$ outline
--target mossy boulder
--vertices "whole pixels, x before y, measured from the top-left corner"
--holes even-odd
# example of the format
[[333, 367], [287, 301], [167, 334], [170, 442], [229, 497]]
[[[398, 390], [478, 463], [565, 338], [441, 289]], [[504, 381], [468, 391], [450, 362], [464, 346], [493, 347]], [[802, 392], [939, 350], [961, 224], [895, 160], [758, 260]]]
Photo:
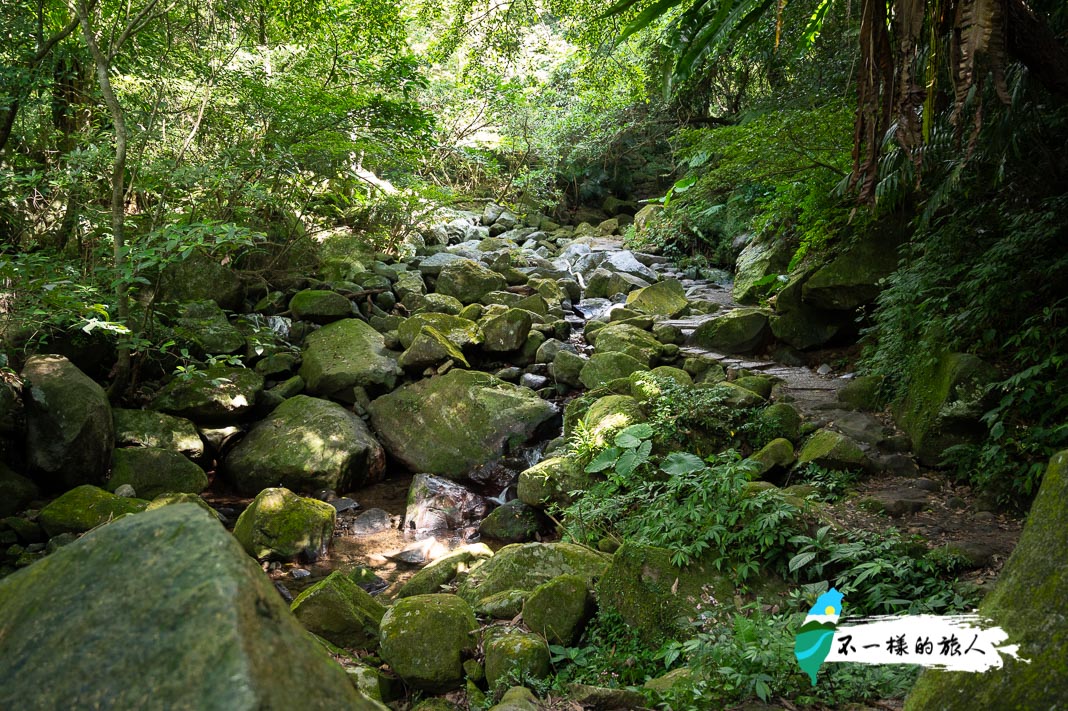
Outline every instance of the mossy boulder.
[[405, 271], [398, 272], [396, 280], [393, 286], [393, 291], [397, 298], [402, 301], [407, 297], [411, 295], [425, 295], [427, 291], [426, 285], [421, 273], [417, 271]]
[[662, 344], [649, 332], [625, 323], [611, 323], [598, 332], [596, 348], [596, 353], [623, 353], [630, 356], [646, 367], [651, 367], [659, 357], [663, 349]]
[[484, 319], [480, 325], [485, 338], [481, 348], [489, 352], [503, 352], [514, 351], [522, 347], [531, 331], [533, 323], [531, 312], [517, 308], [510, 308], [501, 315]]
[[735, 354], [751, 353], [760, 349], [766, 342], [770, 333], [767, 311], [753, 308], [741, 308], [726, 313], [716, 318], [703, 322], [691, 335], [688, 340], [689, 344], [717, 352]]
[[970, 711], [974, 709], [1060, 709], [1068, 695], [1068, 677], [1064, 673], [1064, 661], [1068, 654], [1068, 616], [1065, 612], [1064, 601], [1068, 595], [1068, 567], [1064, 558], [1068, 547], [1068, 515], [1064, 503], [1068, 498], [1068, 453], [1067, 449], [1052, 457], [1016, 548], [1000, 573], [995, 588], [979, 605], [978, 615], [992, 620], [1008, 634], [1007, 643], [1019, 645], [1019, 660], [1004, 657], [1004, 667], [977, 674], [927, 670], [921, 675], [906, 702], [906, 711]]
[[244, 336], [228, 319], [225, 313], [213, 300], [203, 300], [184, 304], [176, 322], [175, 331], [178, 336], [194, 344], [205, 354], [226, 355], [240, 352], [245, 348], [246, 340]]
[[853, 316], [849, 311], [830, 311], [813, 306], [803, 301], [803, 292], [804, 286], [814, 273], [814, 269], [806, 269], [792, 275], [789, 281], [774, 298], [775, 313], [770, 320], [770, 328], [776, 339], [797, 349], [804, 350], [825, 344], [833, 338], [844, 328], [849, 326]]
[[443, 267], [438, 275], [435, 290], [439, 293], [454, 297], [464, 304], [479, 302], [488, 292], [504, 290], [507, 285], [505, 278], [500, 274], [473, 260], [465, 259], [450, 262]]
[[799, 441], [802, 422], [801, 414], [790, 403], [774, 403], [760, 411], [757, 417], [758, 425], [765, 431], [772, 435], [785, 438], [793, 442]]
[[303, 591], [291, 604], [291, 611], [306, 629], [339, 646], [351, 649], [373, 649], [377, 643], [380, 623], [386, 608], [341, 571], [335, 571], [326, 578]]
[[344, 319], [325, 326], [306, 338], [300, 375], [305, 381], [309, 394], [345, 400], [350, 399], [353, 387], [363, 387], [369, 394], [391, 391], [402, 372], [392, 353], [386, 349], [383, 336], [366, 323], [357, 319]]
[[508, 543], [520, 543], [529, 541], [535, 538], [540, 528], [540, 523], [537, 511], [532, 507], [526, 504], [520, 499], [515, 499], [499, 506], [488, 514], [479, 525], [479, 531], [482, 535], [491, 539]]
[[945, 450], [950, 446], [977, 442], [988, 433], [980, 418], [988, 408], [990, 387], [997, 378], [997, 370], [974, 355], [960, 353], [943, 354], [928, 368], [910, 373], [910, 385], [905, 397], [895, 410], [895, 418], [898, 424], [912, 440], [913, 449], [920, 463], [926, 466], [938, 466]]
[[526, 599], [530, 595], [530, 591], [513, 589], [499, 592], [484, 598], [477, 603], [474, 607], [476, 614], [498, 620], [511, 620], [521, 613], [522, 607]]
[[637, 371], [648, 370], [648, 366], [644, 363], [625, 353], [617, 352], [598, 352], [585, 361], [579, 374], [579, 380], [586, 388], [593, 389], [617, 379], [625, 378]]
[[398, 334], [401, 344], [406, 348], [411, 346], [424, 326], [429, 326], [437, 330], [458, 348], [463, 349], [480, 344], [484, 341], [483, 334], [477, 323], [467, 318], [443, 313], [422, 313], [413, 316], [403, 322], [398, 329]]
[[456, 298], [444, 294], [430, 293], [420, 297], [421, 305], [416, 308], [413, 312], [414, 314], [425, 313], [439, 313], [451, 315], [460, 315], [465, 306]]
[[470, 364], [460, 349], [441, 332], [429, 325], [423, 325], [418, 334], [405, 351], [398, 359], [398, 365], [405, 369], [420, 370], [430, 367], [435, 367], [446, 361], [451, 360], [457, 365], [470, 368]]
[[798, 452], [797, 459], [798, 466], [810, 463], [829, 469], [848, 470], [868, 469], [870, 463], [864, 451], [857, 442], [845, 435], [828, 429], [821, 429], [813, 433]]
[[442, 692], [459, 687], [464, 677], [463, 661], [476, 648], [478, 624], [468, 603], [454, 595], [433, 594], [408, 597], [396, 601], [386, 612], [380, 624], [380, 655], [409, 687], [432, 692]]
[[626, 542], [615, 553], [608, 568], [596, 586], [597, 598], [600, 608], [614, 611], [649, 644], [658, 644], [686, 626], [687, 621], [696, 615], [699, 606], [706, 606], [702, 596], [709, 595], [719, 601], [730, 601], [735, 591], [735, 586], [728, 576], [718, 571], [708, 562], [698, 561], [684, 568], [672, 564], [670, 550]]
[[477, 543], [463, 546], [431, 562], [408, 579], [397, 593], [397, 599], [419, 595], [438, 593], [444, 585], [465, 574], [483, 561], [493, 556], [493, 552], [485, 543]]
[[576, 641], [583, 627], [593, 613], [593, 600], [590, 593], [588, 580], [575, 574], [564, 574], [536, 587], [525, 601], [522, 611], [524, 623], [533, 631], [545, 638], [549, 644], [572, 646]]
[[866, 375], [854, 378], [841, 388], [837, 394], [837, 401], [853, 409], [863, 411], [877, 411], [881, 409], [880, 389], [883, 381], [882, 376]]
[[336, 510], [330, 504], [313, 499], [303, 498], [284, 488], [270, 488], [261, 491], [239, 517], [234, 528], [234, 535], [248, 554], [258, 559], [268, 558], [290, 560], [299, 557], [312, 560], [316, 559], [325, 552], [332, 539], [336, 518]]
[[684, 312], [689, 306], [682, 283], [675, 279], [665, 279], [661, 281], [630, 293], [627, 298], [627, 307], [643, 314], [661, 316], [672, 318]]
[[517, 498], [529, 506], [537, 508], [545, 508], [551, 504], [566, 505], [571, 502], [570, 491], [585, 489], [590, 479], [571, 457], [553, 457], [544, 460], [520, 473], [517, 486]]
[[758, 395], [764, 399], [768, 399], [771, 395], [775, 380], [767, 376], [752, 375], [739, 377], [732, 382], [736, 385], [746, 389]]
[[205, 254], [194, 254], [189, 257], [169, 266], [162, 273], [157, 301], [182, 303], [205, 300], [212, 300], [222, 308], [231, 311], [236, 311], [241, 308], [244, 298], [244, 287], [238, 275], [231, 269], [221, 264]]
[[599, 398], [592, 403], [583, 418], [588, 432], [602, 443], [611, 443], [616, 433], [628, 426], [645, 421], [645, 417], [637, 400], [629, 395], [611, 395]]
[[9, 516], [21, 510], [40, 495], [38, 487], [29, 479], [12, 470], [5, 464], [0, 461], [0, 517]]
[[189, 420], [153, 411], [114, 408], [112, 412], [115, 429], [115, 444], [119, 447], [154, 447], [177, 452], [197, 462], [204, 457], [204, 444], [193, 423]]
[[484, 644], [486, 681], [491, 691], [499, 681], [511, 678], [522, 679], [543, 679], [548, 677], [550, 672], [550, 652], [545, 640], [539, 635], [510, 629], [505, 632], [492, 635]]
[[897, 268], [898, 260], [896, 245], [878, 238], [874, 234], [835, 252], [834, 259], [816, 271], [805, 283], [802, 290], [804, 302], [816, 307], [831, 310], [852, 310], [862, 305], [872, 302], [881, 290], [881, 281]]
[[[582, 370], [588, 362], [586, 358], [567, 350], [559, 350], [554, 357], [551, 368], [551, 373], [557, 382], [572, 387], [582, 386], [581, 375]], [[597, 375], [591, 374], [591, 377], [601, 377]]]
[[220, 524], [189, 503], [128, 517], [92, 532], [0, 582], [0, 707], [7, 708], [169, 708], [210, 709], [293, 708], [370, 710], [381, 709], [354, 690], [340, 666], [299, 626], [268, 579]]
[[248, 368], [221, 366], [215, 366], [195, 373], [190, 377], [176, 377], [159, 392], [150, 405], [153, 409], [188, 419], [200, 424], [211, 425], [231, 425], [251, 414], [264, 388], [264, 378]]
[[352, 304], [347, 297], [334, 291], [319, 289], [305, 289], [294, 294], [289, 303], [289, 308], [295, 319], [310, 321], [314, 323], [325, 324], [352, 316], [353, 310]]
[[756, 235], [743, 249], [737, 260], [733, 288], [733, 297], [740, 303], [755, 303], [770, 290], [771, 284], [768, 278], [785, 273], [788, 269], [790, 261], [796, 249], [796, 245], [793, 241], [769, 232]]
[[300, 395], [282, 402], [268, 417], [257, 424], [226, 456], [223, 469], [226, 477], [242, 494], [253, 495], [266, 488], [281, 486], [294, 491], [309, 493], [322, 489], [345, 491], [379, 481], [385, 474], [385, 452], [362, 420], [338, 404], [323, 399]]
[[85, 483], [102, 483], [109, 468], [111, 451], [114, 447], [114, 428], [110, 404], [102, 388], [64, 357], [53, 355], [36, 355], [28, 358], [21, 374], [25, 407], [27, 459], [33, 478], [47, 488], [66, 488]]
[[754, 478], [762, 478], [775, 472], [782, 471], [790, 467], [796, 459], [793, 444], [786, 438], [776, 438], [750, 456], [751, 460], [759, 464], [759, 468], [754, 474]]
[[373, 401], [370, 410], [373, 425], [386, 449], [412, 471], [431, 473], [457, 479], [463, 478], [474, 467], [491, 461], [503, 455], [508, 448], [527, 441], [541, 425], [555, 415], [556, 409], [528, 389], [507, 383], [485, 373], [453, 370], [444, 375], [409, 384]]
[[113, 492], [120, 486], [129, 485], [133, 487], [138, 497], [145, 499], [152, 499], [163, 493], [199, 493], [208, 487], [209, 481], [205, 471], [181, 454], [170, 450], [152, 447], [116, 449], [113, 454], [111, 475], [105, 488]]
[[506, 590], [534, 590], [537, 586], [561, 575], [576, 574], [586, 581], [587, 587], [592, 587], [593, 582], [602, 575], [610, 561], [610, 557], [602, 553], [570, 543], [526, 543], [507, 546], [498, 551], [493, 557], [471, 572], [460, 585], [457, 594], [474, 604], [487, 597]]
[[195, 505], [213, 518], [217, 519], [218, 515], [215, 510], [203, 499], [199, 495], [188, 493], [165, 493], [157, 496], [149, 503], [145, 510], [150, 511], [166, 506], [186, 503]]
[[720, 382], [707, 385], [702, 384], [700, 387], [709, 389], [718, 394], [726, 405], [736, 408], [751, 408], [758, 407], [766, 403], [765, 399], [758, 394], [751, 390], [740, 386], [732, 382]]
[[125, 515], [143, 511], [148, 505], [148, 501], [132, 498], [119, 497], [98, 487], [90, 485], [82, 485], [67, 492], [44, 507], [39, 514], [38, 523], [51, 538], [64, 533], [83, 533]]
[[588, 276], [586, 289], [584, 294], [586, 298], [609, 298], [619, 294], [628, 294], [632, 291], [650, 286], [651, 282], [640, 277], [629, 274], [614, 272], [604, 268], [597, 268]]

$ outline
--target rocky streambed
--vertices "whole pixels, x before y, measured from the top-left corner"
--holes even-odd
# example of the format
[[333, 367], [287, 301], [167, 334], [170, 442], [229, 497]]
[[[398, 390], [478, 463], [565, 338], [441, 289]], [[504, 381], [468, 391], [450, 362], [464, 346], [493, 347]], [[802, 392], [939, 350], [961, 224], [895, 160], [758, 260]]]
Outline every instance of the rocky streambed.
[[[273, 653], [312, 669], [311, 706], [403, 704], [404, 688], [471, 701], [517, 668], [534, 678], [549, 673], [548, 644], [573, 645], [596, 605], [611, 606], [653, 643], [713, 587], [722, 600], [735, 595], [724, 577], [699, 565], [679, 570], [664, 550], [626, 544], [594, 550], [559, 541], [552, 512], [593, 480], [567, 456], [566, 439], [579, 424], [602, 439], [649, 417], [650, 374], [683, 387], [713, 390], [728, 407], [749, 409], [782, 436], [748, 456], [760, 464], [761, 488], [785, 486], [798, 463], [879, 473], [864, 509], [918, 519], [959, 493], [924, 475], [909, 450], [932, 451], [960, 434], [970, 390], [956, 385], [988, 377], [983, 365], [962, 356], [947, 360], [951, 385], [916, 404], [912, 431], [904, 435], [874, 409], [876, 383], [838, 371], [811, 350], [846, 328], [841, 312], [822, 330], [817, 309], [849, 311], [859, 292], [852, 276], [836, 286], [831, 275], [807, 274], [820, 288], [782, 290], [774, 310], [740, 306], [722, 274], [678, 270], [661, 257], [625, 250], [617, 233], [628, 215], [567, 229], [541, 220], [531, 226], [491, 205], [481, 213], [457, 213], [423, 231], [408, 259], [336, 257], [324, 263], [321, 278], [251, 295], [249, 313], [226, 314], [216, 297], [229, 291], [217, 282], [179, 302], [169, 315], [186, 340], [206, 354], [243, 356], [245, 365], [187, 369], [147, 396], [143, 407], [112, 408], [100, 387], [66, 357], [34, 355], [3, 391], [3, 443], [9, 464], [0, 468], [5, 555], [0, 610], [0, 676], [29, 664], [54, 671], [66, 656], [54, 646], [62, 636], [79, 655], [108, 655], [112, 646], [142, 641], [88, 688], [60, 682], [51, 692], [56, 701], [106, 703], [143, 697], [175, 705], [215, 705], [226, 668], [178, 667], [177, 686], [138, 669], [165, 652], [183, 660], [197, 651], [180, 643], [187, 636], [231, 639], [251, 698], [282, 699]], [[322, 649], [295, 638], [287, 607], [345, 666], [350, 680], [319, 668]], [[41, 595], [55, 595], [54, 640], [27, 625]], [[999, 565], [1014, 539], [1006, 536], [976, 554], [976, 569]], [[137, 600], [112, 632], [100, 634], [108, 601]], [[231, 630], [215, 627], [199, 599], [213, 600], [239, 623]], [[0, 706], [33, 688], [29, 677], [0, 695]], [[937, 531], [949, 543], [968, 534], [967, 522]], [[83, 611], [63, 580], [94, 600]], [[275, 585], [247, 573], [253, 558]], [[600, 697], [589, 688], [574, 690], [576, 703]], [[633, 709], [645, 698], [608, 696]], [[142, 570], [144, 585], [131, 587], [131, 570]]]

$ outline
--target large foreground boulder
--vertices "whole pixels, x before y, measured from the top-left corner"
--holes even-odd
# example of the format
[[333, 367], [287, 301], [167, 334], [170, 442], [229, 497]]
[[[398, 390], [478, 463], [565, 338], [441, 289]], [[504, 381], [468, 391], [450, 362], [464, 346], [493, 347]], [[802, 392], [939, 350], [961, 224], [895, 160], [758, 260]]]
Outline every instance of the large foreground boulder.
[[28, 359], [22, 372], [26, 410], [27, 444], [29, 463], [40, 483], [50, 487], [67, 488], [87, 483], [101, 483], [107, 473], [114, 441], [114, 428], [110, 406], [102, 388], [64, 357], [53, 355], [36, 355]]
[[133, 516], [99, 529], [0, 582], [0, 697], [1, 708], [276, 709], [302, 708], [370, 710], [383, 708], [356, 692], [339, 666], [300, 627], [266, 577], [218, 521], [193, 504], [180, 504]]
[[1068, 512], [1063, 504], [1068, 498], [1068, 449], [1052, 458], [1018, 544], [1003, 570], [994, 589], [980, 604], [979, 615], [991, 619], [1009, 635], [1007, 644], [1019, 644], [1019, 660], [1004, 658], [1004, 667], [980, 673], [924, 671], [906, 702], [906, 711], [969, 711], [976, 709], [1059, 709], [1068, 697], [1068, 676], [1063, 672], [1068, 654], [1068, 613], [1063, 602], [1068, 595]]
[[460, 480], [473, 468], [502, 456], [510, 445], [520, 444], [530, 438], [538, 427], [556, 414], [554, 406], [544, 401], [529, 389], [507, 383], [485, 373], [454, 370], [442, 376], [411, 383], [373, 401], [370, 407], [373, 426], [388, 452], [412, 471], [430, 473]]
[[311, 493], [321, 489], [344, 491], [380, 480], [385, 473], [385, 456], [384, 451], [362, 420], [338, 404], [323, 399], [300, 395], [284, 402], [254, 428], [226, 457], [225, 472], [228, 478], [242, 494], [255, 495], [265, 488], [282, 486], [297, 492]]
[[393, 355], [386, 349], [383, 336], [366, 323], [357, 319], [344, 319], [327, 325], [307, 337], [300, 373], [310, 394], [352, 402], [354, 387], [361, 387], [373, 394], [391, 390], [402, 372]]

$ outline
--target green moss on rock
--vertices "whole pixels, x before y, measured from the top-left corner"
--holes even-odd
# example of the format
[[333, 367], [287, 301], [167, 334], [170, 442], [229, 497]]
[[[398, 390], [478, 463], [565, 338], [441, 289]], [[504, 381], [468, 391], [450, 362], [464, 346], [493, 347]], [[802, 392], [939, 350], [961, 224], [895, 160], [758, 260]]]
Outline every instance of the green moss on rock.
[[377, 644], [379, 626], [386, 608], [343, 573], [335, 570], [325, 579], [304, 590], [291, 604], [292, 612], [305, 628], [339, 646], [352, 649], [371, 649]]
[[313, 499], [303, 498], [284, 488], [271, 488], [261, 491], [240, 516], [234, 527], [234, 535], [248, 553], [256, 559], [271, 558], [289, 560], [301, 556], [308, 559], [316, 559], [325, 552], [332, 538], [336, 519], [336, 510], [329, 504]]
[[483, 343], [483, 334], [477, 323], [465, 317], [455, 316], [445, 313], [421, 313], [413, 316], [403, 322], [398, 329], [398, 334], [402, 345], [406, 348], [410, 347], [424, 326], [429, 326], [435, 329], [448, 339], [458, 348], [462, 349]]
[[204, 444], [192, 422], [186, 419], [148, 410], [138, 410], [114, 408], [112, 412], [115, 429], [116, 447], [155, 447], [178, 452], [195, 461], [201, 459], [204, 454]]
[[[597, 336], [596, 353], [624, 353], [647, 367], [652, 367], [659, 357], [663, 349], [662, 345], [651, 333], [631, 325], [623, 323], [611, 323], [599, 331]], [[627, 373], [618, 377], [625, 377]]]
[[459, 595], [473, 604], [491, 595], [507, 590], [530, 590], [560, 575], [575, 574], [583, 578], [589, 587], [602, 574], [610, 561], [610, 557], [596, 551], [570, 543], [528, 543], [511, 545], [503, 548], [492, 558], [470, 573], [457, 590]]
[[350, 398], [353, 387], [361, 387], [371, 393], [391, 391], [402, 372], [392, 353], [386, 349], [383, 336], [369, 325], [358, 319], [344, 319], [325, 326], [307, 337], [300, 372], [309, 393], [326, 397]]
[[649, 370], [646, 365], [629, 355], [619, 352], [601, 352], [595, 354], [583, 364], [579, 377], [580, 382], [587, 388], [592, 389], [614, 380], [627, 377], [637, 371]]
[[760, 467], [754, 474], [754, 478], [762, 478], [771, 473], [789, 468], [795, 462], [795, 455], [792, 443], [784, 438], [778, 438], [773, 440], [752, 455], [750, 459], [759, 463]]
[[593, 601], [588, 588], [589, 582], [585, 578], [572, 574], [564, 574], [534, 588], [523, 606], [523, 620], [530, 629], [544, 637], [549, 644], [570, 646], [575, 643], [583, 627], [593, 612]]
[[412, 596], [437, 593], [441, 591], [441, 587], [464, 575], [483, 561], [493, 556], [493, 551], [484, 543], [463, 546], [431, 562], [408, 579], [397, 593], [398, 599]]
[[508, 543], [520, 543], [532, 540], [536, 537], [540, 527], [540, 523], [537, 511], [518, 498], [501, 505], [489, 513], [479, 526], [479, 532], [488, 538]]
[[382, 619], [380, 629], [380, 655], [410, 687], [433, 692], [441, 692], [459, 687], [464, 679], [463, 660], [476, 648], [478, 624], [468, 603], [454, 595], [433, 594], [412, 596], [396, 601], [386, 612]]
[[141, 512], [148, 506], [148, 501], [139, 499], [120, 497], [93, 485], [82, 485], [67, 492], [44, 507], [39, 514], [38, 522], [50, 537], [66, 533], [82, 533], [114, 520], [124, 515]]
[[224, 425], [233, 424], [252, 412], [264, 387], [264, 378], [250, 369], [225, 366], [215, 366], [198, 372], [187, 378], [176, 377], [159, 392], [152, 402], [152, 408], [202, 424], [213, 425]]
[[507, 284], [503, 276], [470, 259], [460, 261], [454, 261], [445, 265], [438, 276], [435, 288], [437, 292], [453, 297], [465, 304], [479, 302], [488, 292], [504, 290]]
[[665, 279], [661, 281], [628, 294], [627, 301], [628, 308], [644, 314], [673, 318], [686, 310], [690, 306], [685, 294], [685, 289], [677, 279]]
[[151, 499], [163, 493], [186, 493], [197, 494], [207, 488], [209, 481], [204, 470], [179, 453], [170, 450], [151, 447], [116, 449], [113, 454], [111, 476], [105, 488], [113, 492], [120, 486], [129, 484], [140, 498]]
[[589, 484], [589, 475], [585, 474], [571, 457], [553, 457], [544, 460], [520, 473], [517, 485], [517, 498], [528, 506], [543, 509], [552, 504], [566, 505], [571, 502], [570, 492], [583, 489]]
[[550, 675], [550, 656], [548, 646], [540, 635], [510, 630], [504, 633], [494, 635], [484, 643], [486, 680], [491, 690], [502, 680], [517, 679], [544, 679]]
[[690, 344], [716, 352], [735, 354], [751, 353], [763, 346], [770, 334], [768, 312], [760, 309], [748, 308], [741, 308], [726, 313], [716, 318], [704, 322], [693, 332], [688, 340]]
[[799, 465], [810, 463], [830, 469], [852, 470], [868, 468], [869, 462], [865, 453], [855, 441], [845, 435], [831, 430], [821, 429], [814, 433], [805, 443], [798, 454], [797, 459]]
[[292, 297], [289, 303], [289, 308], [296, 319], [311, 321], [315, 323], [325, 324], [352, 316], [352, 304], [347, 297], [333, 291], [318, 289], [307, 289], [298, 292]]

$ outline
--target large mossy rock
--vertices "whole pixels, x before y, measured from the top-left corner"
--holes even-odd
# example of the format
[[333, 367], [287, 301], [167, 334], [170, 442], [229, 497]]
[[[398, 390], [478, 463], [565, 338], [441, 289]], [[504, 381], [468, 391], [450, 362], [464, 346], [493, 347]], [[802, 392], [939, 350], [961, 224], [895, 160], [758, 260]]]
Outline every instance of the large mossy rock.
[[687, 625], [687, 620], [695, 616], [702, 603], [702, 596], [709, 594], [719, 601], [731, 600], [735, 590], [734, 582], [710, 564], [699, 561], [683, 568], [671, 564], [671, 552], [665, 549], [626, 542], [616, 551], [608, 568], [596, 586], [597, 598], [600, 608], [614, 611], [649, 644], [659, 644]]
[[329, 504], [318, 500], [300, 497], [285, 488], [272, 488], [261, 491], [239, 517], [234, 528], [234, 536], [248, 553], [257, 559], [270, 558], [288, 560], [299, 557], [314, 560], [324, 553], [331, 542], [336, 520], [336, 510]]
[[237, 274], [231, 269], [215, 261], [206, 255], [195, 254], [190, 257], [170, 266], [163, 271], [157, 300], [163, 302], [189, 302], [205, 300], [212, 300], [225, 310], [236, 311], [241, 308], [244, 297], [244, 288]]
[[250, 369], [237, 367], [215, 366], [195, 373], [190, 377], [177, 377], [162, 389], [152, 401], [153, 409], [188, 419], [200, 424], [223, 426], [233, 424], [253, 412], [254, 407], [264, 388], [264, 378]]
[[588, 581], [579, 575], [566, 573], [536, 587], [525, 601], [522, 610], [524, 623], [533, 631], [544, 637], [549, 644], [571, 646], [576, 642], [583, 627], [592, 614], [594, 607]]
[[291, 604], [292, 612], [305, 628], [336, 645], [351, 649], [373, 649], [377, 644], [379, 626], [386, 608], [341, 571], [335, 571], [326, 578], [303, 591]]
[[205, 453], [204, 444], [193, 423], [187, 419], [176, 417], [153, 411], [114, 408], [112, 412], [115, 429], [115, 444], [119, 447], [154, 447], [177, 452], [195, 461], [201, 460]]
[[906, 702], [906, 711], [971, 711], [975, 709], [1002, 709], [1020, 711], [1035, 709], [1061, 709], [1068, 698], [1068, 676], [1065, 672], [1065, 660], [1068, 656], [1068, 614], [1064, 602], [1068, 597], [1068, 511], [1068, 449], [1055, 455], [1051, 460], [1015, 550], [1005, 565], [993, 590], [980, 604], [978, 612], [981, 617], [989, 618], [1008, 634], [1007, 644], [1019, 644], [1019, 660], [1004, 658], [1005, 666], [979, 674], [927, 670], [921, 675]]
[[623, 353], [630, 356], [646, 367], [650, 367], [654, 365], [662, 350], [662, 346], [650, 332], [625, 323], [611, 323], [597, 332], [596, 343], [596, 353]]
[[268, 417], [257, 424], [225, 458], [224, 474], [242, 494], [255, 495], [265, 488], [281, 486], [297, 492], [311, 493], [321, 489], [346, 491], [380, 480], [385, 474], [385, 452], [362, 420], [338, 404], [318, 398], [300, 395], [284, 401]]
[[908, 393], [895, 411], [896, 423], [910, 436], [917, 459], [925, 466], [938, 466], [945, 450], [950, 446], [978, 442], [987, 432], [980, 419], [987, 409], [989, 387], [997, 378], [997, 372], [993, 367], [973, 355], [961, 353], [949, 353], [941, 356], [927, 370], [911, 372]]
[[464, 677], [463, 661], [476, 648], [478, 624], [469, 604], [457, 596], [442, 594], [410, 596], [396, 601], [387, 611], [382, 619], [380, 629], [380, 655], [399, 676], [412, 688], [435, 692], [447, 691], [460, 685]]
[[518, 350], [525, 342], [530, 333], [533, 322], [531, 312], [518, 308], [510, 308], [502, 314], [485, 319], [480, 325], [485, 338], [482, 348], [489, 352], [506, 352]]
[[677, 279], [666, 279], [630, 293], [627, 298], [627, 307], [643, 314], [672, 318], [682, 313], [689, 306], [684, 287]]
[[737, 259], [732, 295], [740, 303], [755, 303], [769, 291], [771, 284], [767, 283], [768, 278], [786, 272], [796, 248], [794, 242], [769, 232], [756, 235], [745, 247]]
[[[579, 382], [588, 389], [593, 389], [617, 379], [629, 377], [633, 372], [648, 370], [648, 366], [644, 363], [625, 353], [617, 352], [598, 352], [583, 362], [579, 375]], [[557, 355], [563, 358], [563, 353]]]
[[85, 483], [102, 483], [107, 472], [114, 443], [114, 427], [110, 405], [102, 388], [64, 357], [52, 355], [36, 355], [28, 358], [22, 372], [26, 425], [26, 441], [28, 462], [36, 480], [46, 487], [66, 488]]
[[243, 350], [246, 344], [245, 336], [229, 321], [225, 313], [213, 300], [203, 300], [184, 304], [176, 323], [175, 332], [180, 337], [196, 345], [204, 354], [225, 355], [237, 353]]
[[858, 443], [846, 435], [827, 429], [821, 429], [811, 435], [797, 454], [797, 465], [813, 464], [827, 469], [840, 470], [860, 470], [869, 468], [870, 464], [865, 453]]
[[217, 520], [192, 504], [181, 504], [129, 517], [95, 531], [0, 582], [0, 707], [51, 709], [125, 708], [130, 709], [347, 709], [369, 711], [382, 708], [355, 691], [340, 667], [297, 623], [268, 579]]
[[410, 348], [424, 326], [430, 326], [442, 334], [460, 350], [483, 343], [483, 334], [477, 323], [469, 319], [460, 316], [443, 313], [422, 313], [414, 315], [403, 322], [398, 329], [398, 336], [402, 346]]
[[393, 354], [386, 349], [383, 336], [366, 323], [357, 319], [344, 319], [325, 326], [306, 338], [300, 375], [305, 380], [307, 393], [351, 402], [353, 388], [361, 387], [371, 394], [391, 391], [402, 372]]
[[557, 414], [554, 406], [544, 401], [529, 389], [510, 384], [484, 373], [454, 370], [445, 375], [408, 384], [372, 402], [370, 408], [373, 426], [389, 453], [413, 471], [430, 473], [457, 479], [463, 478], [473, 467], [489, 462], [503, 455], [508, 448], [522, 443], [531, 437], [540, 425]]
[[764, 345], [770, 334], [768, 313], [764, 310], [752, 308], [742, 308], [728, 312], [721, 316], [703, 323], [692, 333], [688, 340], [690, 344], [716, 352], [732, 354], [741, 354], [754, 352]]
[[544, 509], [553, 503], [564, 507], [572, 502], [570, 492], [584, 489], [589, 484], [589, 477], [572, 457], [553, 457], [544, 460], [520, 473], [517, 485], [517, 496], [519, 500], [531, 507]]
[[90, 485], [83, 485], [72, 489], [50, 503], [40, 512], [38, 520], [40, 525], [50, 537], [66, 533], [83, 533], [125, 515], [142, 511], [148, 506], [148, 501], [117, 496], [98, 487]]
[[507, 285], [505, 278], [500, 274], [473, 260], [466, 260], [449, 262], [441, 270], [437, 278], [436, 287], [437, 292], [457, 299], [464, 304], [480, 302], [483, 297], [490, 292], [504, 290]]
[[491, 635], [484, 643], [486, 681], [492, 691], [499, 680], [516, 679], [542, 679], [548, 677], [550, 672], [550, 652], [545, 640], [540, 635], [509, 629], [507, 631]]
[[509, 590], [523, 590], [532, 591], [540, 585], [561, 575], [574, 574], [586, 581], [587, 587], [592, 587], [594, 581], [603, 574], [612, 558], [604, 554], [572, 543], [527, 543], [507, 546], [499, 550], [496, 555], [471, 572], [460, 585], [457, 593], [473, 605], [492, 595]]
[[514, 499], [503, 504], [492, 511], [484, 518], [479, 526], [479, 531], [482, 536], [495, 540], [507, 543], [520, 543], [532, 540], [536, 537], [541, 526], [537, 511], [519, 499]]
[[199, 493], [208, 487], [209, 481], [205, 471], [181, 454], [170, 450], [150, 447], [115, 449], [112, 464], [112, 472], [106, 488], [113, 492], [124, 484], [133, 487], [138, 497], [145, 499], [152, 499], [164, 493]]
[[804, 303], [815, 307], [830, 310], [849, 311], [873, 301], [882, 289], [881, 281], [897, 268], [898, 260], [896, 242], [886, 240], [884, 235], [871, 234], [836, 252], [833, 259], [814, 273], [805, 283], [802, 290]]
[[398, 360], [400, 367], [413, 370], [420, 370], [430, 367], [435, 367], [446, 361], [451, 360], [457, 365], [470, 368], [470, 364], [460, 349], [441, 332], [429, 325], [424, 325], [415, 338]]
[[289, 306], [294, 318], [324, 324], [332, 322], [351, 316], [353, 311], [351, 302], [343, 295], [332, 291], [319, 289], [307, 289], [298, 292], [290, 299]]

